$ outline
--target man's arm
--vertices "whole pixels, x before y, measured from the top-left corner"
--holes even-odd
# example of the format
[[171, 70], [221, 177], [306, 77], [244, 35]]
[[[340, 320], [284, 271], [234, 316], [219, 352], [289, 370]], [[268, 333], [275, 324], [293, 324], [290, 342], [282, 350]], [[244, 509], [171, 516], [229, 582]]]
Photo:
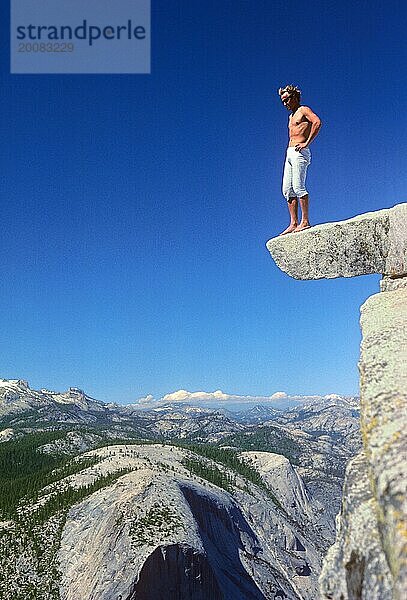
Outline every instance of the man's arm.
[[302, 113], [311, 124], [310, 132], [307, 140], [303, 143], [297, 144], [295, 148], [299, 150], [308, 147], [309, 145], [315, 138], [317, 136], [322, 125], [322, 123], [320, 119], [310, 108], [306, 106], [301, 106]]

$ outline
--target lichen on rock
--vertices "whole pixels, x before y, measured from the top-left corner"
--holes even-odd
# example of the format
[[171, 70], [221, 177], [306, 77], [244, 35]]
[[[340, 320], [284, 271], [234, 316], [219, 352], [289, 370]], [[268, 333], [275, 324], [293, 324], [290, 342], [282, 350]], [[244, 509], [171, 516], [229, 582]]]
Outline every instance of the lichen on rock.
[[376, 510], [376, 502], [372, 494], [367, 475], [367, 467], [365, 455], [361, 452], [349, 462], [343, 491], [342, 508], [341, 514], [337, 518], [337, 538], [335, 543], [329, 550], [325, 558], [320, 580], [321, 595], [323, 599], [348, 600], [353, 600], [357, 598], [369, 600], [392, 600], [392, 578], [381, 545]]

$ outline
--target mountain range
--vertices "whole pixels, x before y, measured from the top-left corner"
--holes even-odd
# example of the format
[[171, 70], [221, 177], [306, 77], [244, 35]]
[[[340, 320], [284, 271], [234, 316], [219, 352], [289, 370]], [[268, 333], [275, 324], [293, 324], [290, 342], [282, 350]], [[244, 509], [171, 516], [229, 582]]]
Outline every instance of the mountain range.
[[249, 402], [227, 408], [202, 406], [196, 398], [194, 402], [162, 402], [151, 406], [127, 405], [99, 402], [73, 386], [66, 393], [31, 389], [25, 380], [4, 380], [0, 380], [0, 491], [3, 499], [0, 504], [0, 597], [15, 600], [26, 598], [88, 600], [157, 600], [279, 598], [316, 600], [322, 558], [335, 538], [335, 517], [340, 509], [342, 485], [346, 463], [359, 449], [359, 403], [356, 397], [338, 396], [285, 398], [286, 408], [277, 408], [271, 403], [253, 405]]

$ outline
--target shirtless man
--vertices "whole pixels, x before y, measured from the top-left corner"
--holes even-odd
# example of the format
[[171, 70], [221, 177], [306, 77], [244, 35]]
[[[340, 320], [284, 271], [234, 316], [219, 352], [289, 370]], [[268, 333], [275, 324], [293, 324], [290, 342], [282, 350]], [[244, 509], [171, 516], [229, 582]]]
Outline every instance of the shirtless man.
[[[280, 235], [301, 231], [310, 227], [308, 215], [308, 207], [309, 199], [305, 184], [307, 168], [311, 161], [311, 154], [309, 148], [310, 143], [316, 138], [321, 126], [321, 119], [308, 107], [300, 104], [300, 91], [296, 86], [288, 85], [278, 90], [282, 103], [291, 113], [288, 126], [289, 130], [289, 141], [284, 168], [282, 192], [288, 203], [290, 219], [290, 224]], [[298, 223], [298, 197], [300, 202], [302, 217], [300, 223]]]

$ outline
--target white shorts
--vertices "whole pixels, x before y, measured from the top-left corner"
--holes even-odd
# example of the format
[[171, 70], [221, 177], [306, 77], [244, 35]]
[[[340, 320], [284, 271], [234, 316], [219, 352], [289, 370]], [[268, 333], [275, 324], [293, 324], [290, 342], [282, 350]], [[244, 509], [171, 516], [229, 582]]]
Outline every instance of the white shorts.
[[295, 147], [288, 147], [285, 161], [282, 188], [282, 192], [287, 201], [291, 198], [297, 197], [300, 198], [308, 194], [305, 184], [307, 169], [311, 161], [311, 153], [308, 147], [296, 152]]

